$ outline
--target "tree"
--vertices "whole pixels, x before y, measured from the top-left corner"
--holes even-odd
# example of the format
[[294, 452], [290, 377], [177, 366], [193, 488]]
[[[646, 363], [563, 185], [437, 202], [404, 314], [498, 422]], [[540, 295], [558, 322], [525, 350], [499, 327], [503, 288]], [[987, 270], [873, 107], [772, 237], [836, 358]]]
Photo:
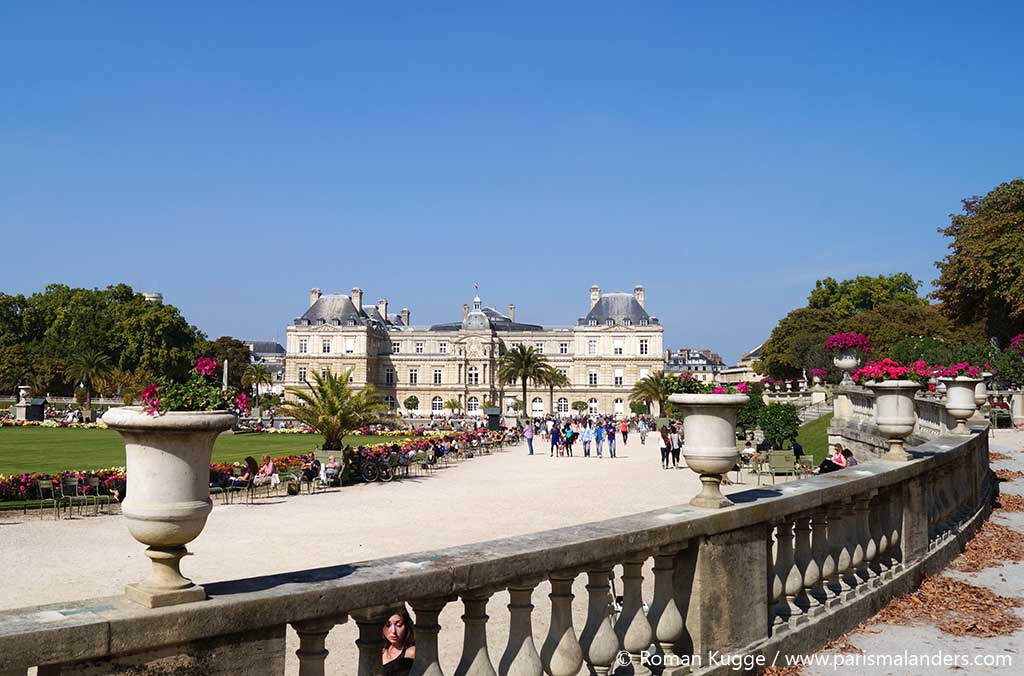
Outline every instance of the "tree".
[[409, 411], [413, 411], [418, 410], [419, 404], [419, 399], [415, 395], [411, 395], [406, 398], [403, 402], [403, 406]]
[[865, 334], [871, 341], [874, 357], [882, 358], [891, 356], [896, 345], [905, 338], [923, 336], [963, 345], [973, 345], [984, 344], [985, 340], [979, 326], [958, 326], [944, 315], [936, 305], [912, 306], [894, 302], [852, 316], [842, 324], [843, 330]]
[[341, 450], [344, 437], [352, 431], [368, 425], [378, 423], [389, 418], [387, 406], [373, 386], [368, 384], [355, 391], [348, 383], [350, 369], [338, 376], [328, 371], [322, 375], [314, 373], [312, 383], [306, 382], [304, 386], [287, 388], [289, 392], [298, 402], [282, 406], [283, 413], [290, 416], [314, 429], [324, 437], [323, 450]]
[[461, 402], [457, 399], [453, 399], [446, 400], [443, 404], [443, 408], [450, 410], [454, 413], [462, 410], [462, 406]]
[[630, 401], [630, 408], [631, 412], [635, 415], [644, 415], [649, 414], [649, 407], [646, 403], [639, 401]]
[[786, 403], [773, 403], [768, 405], [760, 412], [759, 419], [760, 427], [764, 431], [765, 437], [771, 444], [773, 448], [781, 449], [785, 442], [796, 438], [800, 429], [799, 411], [795, 405]]
[[545, 357], [530, 346], [519, 344], [514, 346], [501, 357], [497, 374], [499, 381], [504, 382], [520, 382], [522, 390], [522, 402], [527, 402], [527, 389], [528, 381], [532, 379], [536, 383], [541, 383], [543, 379], [544, 369], [547, 363]]
[[934, 297], [940, 301], [945, 315], [959, 325], [983, 323], [987, 337], [995, 337], [1004, 347], [1012, 336], [1024, 330], [1024, 179], [1017, 179], [999, 185], [984, 196], [975, 196], [962, 200], [963, 213], [950, 215], [950, 225], [938, 231], [952, 240], [949, 245], [950, 253], [936, 265], [940, 272]]
[[760, 426], [760, 417], [765, 407], [765, 403], [763, 397], [764, 386], [760, 383], [752, 383], [748, 385], [748, 393], [749, 401], [737, 412], [737, 427], [745, 433], [748, 431], [756, 429]]
[[809, 295], [807, 306], [813, 309], [832, 309], [839, 317], [844, 318], [892, 302], [897, 302], [909, 305], [927, 305], [927, 300], [919, 296], [917, 292], [922, 282], [914, 280], [909, 273], [901, 272], [890, 275], [860, 276], [840, 282], [831, 277], [816, 281], [815, 288]]
[[546, 364], [540, 380], [549, 388], [549, 401], [551, 404], [551, 413], [555, 413], [554, 398], [554, 389], [569, 386], [570, 382], [566, 375], [560, 370], [548, 364]]
[[792, 311], [778, 323], [762, 347], [760, 360], [754, 365], [757, 372], [781, 378], [795, 378], [801, 376], [803, 370], [816, 354], [824, 350], [825, 339], [840, 330], [841, 315], [831, 308], [800, 308]]
[[578, 400], [571, 403], [571, 408], [581, 414], [588, 410], [589, 406], [585, 401]]
[[241, 385], [246, 388], [252, 388], [254, 396], [255, 407], [259, 408], [259, 388], [262, 386], [270, 386], [272, 383], [272, 375], [269, 369], [263, 364], [249, 364], [243, 371], [241, 379]]
[[65, 373], [71, 384], [79, 382], [84, 386], [86, 393], [85, 408], [91, 409], [91, 393], [94, 382], [108, 373], [112, 367], [110, 357], [95, 349], [86, 349], [72, 357], [65, 369]]
[[639, 403], [649, 408], [652, 403], [657, 403], [659, 414], [663, 414], [665, 408], [664, 403], [667, 399], [670, 392], [669, 381], [675, 377], [659, 371], [637, 381], [631, 390], [629, 397], [631, 404]]
[[228, 385], [239, 389], [242, 385], [242, 376], [251, 362], [251, 353], [247, 345], [241, 341], [229, 336], [222, 336], [211, 342], [200, 344], [199, 349], [201, 355], [215, 359], [221, 371], [221, 377], [223, 377], [223, 365], [225, 358], [228, 362]]

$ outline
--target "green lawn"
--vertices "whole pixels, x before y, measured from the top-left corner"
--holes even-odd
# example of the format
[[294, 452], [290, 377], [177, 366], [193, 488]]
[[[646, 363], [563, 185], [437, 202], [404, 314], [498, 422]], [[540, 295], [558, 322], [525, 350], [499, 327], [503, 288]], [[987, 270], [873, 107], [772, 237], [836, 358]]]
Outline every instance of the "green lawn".
[[805, 454], [813, 454], [815, 465], [820, 464], [826, 457], [828, 450], [828, 439], [827, 430], [834, 414], [830, 413], [801, 427], [798, 436], [799, 443], [803, 446]]
[[[63, 470], [89, 470], [125, 465], [124, 447], [121, 437], [113, 430], [28, 427], [2, 427], [0, 431], [0, 474], [31, 472], [53, 473]], [[236, 435], [224, 434], [217, 441], [212, 455], [215, 462], [241, 461], [249, 454], [259, 459], [262, 454], [281, 456], [306, 452], [319, 446], [322, 440], [319, 435], [254, 433]], [[392, 437], [351, 435], [344, 442], [355, 446], [396, 440]]]

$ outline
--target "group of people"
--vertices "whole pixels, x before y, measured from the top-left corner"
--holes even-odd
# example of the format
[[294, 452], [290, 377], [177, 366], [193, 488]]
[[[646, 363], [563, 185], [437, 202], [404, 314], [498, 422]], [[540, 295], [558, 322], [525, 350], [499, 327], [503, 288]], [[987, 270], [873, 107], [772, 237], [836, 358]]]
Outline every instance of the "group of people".
[[616, 458], [617, 440], [620, 436], [623, 444], [627, 443], [630, 432], [638, 434], [642, 445], [646, 443], [646, 439], [653, 425], [643, 418], [616, 421], [613, 417], [589, 416], [566, 419], [549, 418], [545, 420], [527, 421], [521, 433], [527, 443], [529, 456], [535, 454], [533, 442], [538, 435], [550, 442], [550, 457], [574, 457], [574, 447], [578, 442], [582, 448], [583, 457], [591, 457], [592, 446], [598, 458], [603, 458], [606, 444], [609, 458]]

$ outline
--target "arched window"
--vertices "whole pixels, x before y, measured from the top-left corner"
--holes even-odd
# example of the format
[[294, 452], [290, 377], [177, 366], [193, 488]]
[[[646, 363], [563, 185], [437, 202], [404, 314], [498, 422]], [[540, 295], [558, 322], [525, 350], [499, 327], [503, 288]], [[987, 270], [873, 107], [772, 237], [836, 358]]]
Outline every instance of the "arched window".
[[567, 398], [562, 397], [558, 399], [556, 405], [558, 414], [567, 414], [569, 411], [569, 402]]
[[475, 413], [479, 412], [480, 408], [479, 398], [472, 396], [467, 399], [467, 412], [471, 413]]
[[599, 408], [598, 401], [595, 397], [588, 400], [588, 410], [589, 414], [594, 415], [599, 414]]
[[431, 403], [431, 411], [436, 412], [443, 412], [443, 402], [442, 397], [437, 396], [432, 398]]
[[537, 397], [532, 400], [531, 405], [531, 409], [532, 415], [536, 416], [540, 416], [544, 414], [544, 405], [543, 400], [539, 397]]
[[478, 385], [480, 377], [478, 367], [474, 366], [470, 366], [467, 370], [467, 384], [472, 385]]
[[620, 415], [624, 414], [624, 403], [622, 399], [614, 399], [614, 412], [616, 415]]
[[388, 409], [393, 411], [397, 409], [397, 403], [395, 398], [391, 395], [387, 395], [384, 399], [385, 404], [387, 405]]

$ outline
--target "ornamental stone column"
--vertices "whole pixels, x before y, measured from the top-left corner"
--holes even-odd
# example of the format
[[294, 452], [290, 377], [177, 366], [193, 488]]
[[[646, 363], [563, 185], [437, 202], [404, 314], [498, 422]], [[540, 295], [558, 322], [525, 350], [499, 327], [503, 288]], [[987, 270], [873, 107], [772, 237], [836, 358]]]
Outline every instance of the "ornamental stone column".
[[587, 619], [579, 640], [585, 659], [592, 672], [598, 676], [607, 676], [619, 650], [619, 642], [610, 619], [611, 603], [610, 580], [613, 569], [613, 564], [598, 564], [594, 569], [587, 571], [588, 612]]
[[655, 582], [654, 597], [648, 613], [648, 620], [654, 628], [655, 638], [661, 652], [663, 668], [661, 676], [677, 676], [688, 671], [674, 651], [675, 644], [684, 631], [684, 619], [677, 605], [675, 595], [675, 575], [678, 554], [687, 546], [683, 544], [659, 549], [655, 554], [655, 560], [653, 571]]
[[847, 574], [850, 568], [852, 557], [852, 547], [848, 535], [847, 520], [841, 503], [829, 504], [828, 539], [829, 545], [835, 556], [835, 570], [828, 586], [831, 593], [831, 597], [828, 604], [830, 608], [838, 605], [844, 601], [846, 594], [852, 591], [852, 586], [848, 583]]
[[849, 565], [843, 579], [847, 590], [844, 591], [843, 600], [848, 602], [853, 600], [859, 592], [860, 581], [855, 572], [861, 567], [864, 559], [864, 548], [859, 536], [858, 518], [853, 500], [844, 503], [844, 541], [848, 543], [850, 550], [850, 558]]
[[807, 617], [814, 602], [810, 594], [810, 590], [818, 581], [818, 567], [813, 556], [811, 538], [811, 517], [810, 513], [797, 514], [794, 523], [794, 568], [800, 576], [800, 588], [795, 594], [791, 602], [797, 613], [792, 617], [798, 625], [807, 621]]
[[439, 615], [449, 599], [441, 598], [426, 598], [410, 602], [415, 615], [416, 651], [414, 661], [409, 676], [444, 676], [439, 664], [439, 660], [437, 640], [441, 628], [438, 622]]
[[489, 617], [486, 613], [486, 605], [492, 593], [490, 589], [477, 589], [461, 595], [464, 606], [463, 622], [464, 626], [464, 640], [461, 660], [453, 676], [496, 676], [488, 651], [486, 628]]
[[642, 569], [649, 553], [637, 553], [623, 563], [623, 606], [614, 628], [623, 649], [629, 653], [630, 663], [622, 666], [614, 672], [622, 676], [651, 676], [652, 672], [642, 660], [641, 653], [649, 648], [654, 638], [653, 631], [643, 609], [642, 586], [643, 578]]
[[348, 620], [347, 616], [342, 615], [337, 617], [317, 619], [295, 622], [291, 623], [299, 636], [300, 646], [296, 652], [299, 662], [299, 676], [325, 676], [325, 660], [329, 653], [325, 646], [326, 638], [333, 627], [338, 624], [342, 624]]
[[524, 580], [508, 587], [510, 600], [508, 607], [510, 614], [510, 622], [508, 642], [498, 668], [498, 676], [542, 676], [543, 667], [532, 636], [532, 611], [534, 607], [531, 601], [532, 593], [538, 582], [537, 580]]
[[356, 642], [359, 651], [358, 676], [379, 676], [383, 673], [382, 652], [386, 642], [383, 636], [383, 626], [390, 615], [392, 608], [385, 606], [375, 606], [351, 611], [350, 614], [356, 622], [359, 632]]
[[830, 549], [827, 532], [828, 528], [828, 510], [824, 507], [820, 507], [813, 512], [812, 519], [812, 555], [813, 568], [809, 566], [805, 578], [805, 586], [811, 599], [810, 614], [814, 616], [821, 614], [827, 609], [828, 594], [825, 581], [833, 576], [835, 569], [835, 559]]
[[551, 602], [551, 613], [549, 631], [541, 649], [541, 659], [544, 670], [549, 676], [575, 676], [579, 671], [583, 661], [582, 649], [576, 637], [572, 619], [572, 585], [577, 573], [568, 571], [559, 571], [550, 574], [551, 593], [549, 595]]

